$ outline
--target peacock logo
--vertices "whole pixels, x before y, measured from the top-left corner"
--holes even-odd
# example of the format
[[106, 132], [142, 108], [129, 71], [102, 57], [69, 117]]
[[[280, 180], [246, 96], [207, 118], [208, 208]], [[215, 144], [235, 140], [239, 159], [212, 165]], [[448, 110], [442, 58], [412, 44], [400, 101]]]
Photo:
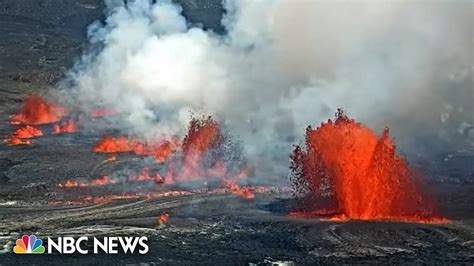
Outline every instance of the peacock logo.
[[13, 250], [15, 254], [41, 254], [45, 252], [45, 247], [41, 244], [43, 244], [42, 240], [37, 238], [35, 235], [23, 235], [21, 239], [17, 239], [16, 241], [16, 245]]

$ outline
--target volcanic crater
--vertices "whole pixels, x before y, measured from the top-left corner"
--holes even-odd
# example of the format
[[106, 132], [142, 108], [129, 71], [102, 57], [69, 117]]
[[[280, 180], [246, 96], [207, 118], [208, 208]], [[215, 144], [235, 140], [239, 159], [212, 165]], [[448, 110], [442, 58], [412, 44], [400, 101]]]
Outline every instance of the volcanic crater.
[[[86, 37], [81, 27], [101, 17], [102, 1], [79, 1], [73, 6], [56, 5], [47, 11], [28, 13], [28, 1], [0, 1], [0, 25], [10, 25], [11, 33], [3, 26], [0, 31], [11, 35], [20, 46], [10, 42], [11, 38], [0, 38], [1, 59], [9, 59], [9, 64], [2, 64], [0, 79], [0, 135], [6, 140], [0, 147], [0, 263], [11, 264], [28, 261], [36, 263], [72, 263], [91, 264], [104, 257], [111, 263], [208, 264], [244, 264], [267, 265], [371, 263], [375, 264], [442, 263], [472, 264], [474, 257], [474, 153], [447, 151], [442, 155], [417, 163], [429, 189], [437, 205], [419, 214], [419, 208], [426, 210], [426, 201], [407, 211], [386, 201], [384, 197], [391, 193], [409, 193], [407, 197], [395, 194], [396, 201], [403, 204], [418, 203], [419, 196], [406, 164], [396, 153], [387, 132], [378, 137], [339, 111], [335, 120], [322, 125], [322, 130], [307, 128], [305, 146], [295, 147], [291, 156], [293, 175], [287, 184], [279, 185], [252, 178], [252, 165], [243, 158], [239, 141], [222, 129], [219, 121], [207, 116], [191, 118], [185, 135], [152, 141], [127, 136], [112, 124], [106, 117], [121, 115], [110, 108], [99, 108], [87, 114], [68, 109], [47, 95], [54, 83], [71, 64], [72, 58], [60, 58], [59, 54], [79, 51]], [[10, 254], [15, 240], [28, 233], [34, 233], [40, 238], [63, 236], [148, 236], [150, 251], [145, 255], [45, 255], [26, 258]], [[339, 132], [322, 132], [338, 130], [337, 125], [344, 125], [355, 130], [354, 137], [362, 133], [380, 154], [382, 165], [398, 165], [396, 169], [379, 167], [374, 161], [369, 169], [388, 177], [383, 180], [369, 179], [374, 182], [384, 182], [363, 193], [373, 208], [352, 206], [358, 200], [345, 182], [352, 176], [352, 182], [364, 182], [362, 175], [351, 175], [352, 166], [334, 161], [335, 152], [324, 145], [331, 145], [344, 160], [359, 156], [358, 164], [370, 164], [363, 153], [342, 147], [344, 141], [327, 138]], [[217, 23], [222, 15], [222, 7], [219, 1], [207, 1], [200, 7], [195, 0], [183, 6], [185, 16], [221, 31]], [[32, 44], [39, 58], [27, 57], [35, 63], [34, 71], [14, 62], [24, 62], [27, 56], [17, 49], [30, 50]], [[50, 18], [50, 11], [56, 15], [50, 24], [37, 24]], [[390, 184], [400, 187], [394, 192], [389, 189]], [[394, 171], [401, 171], [405, 175], [400, 179]], [[334, 188], [325, 192], [324, 184]], [[41, 0], [37, 3], [61, 2]], [[286, 152], [290, 158], [292, 146]]]

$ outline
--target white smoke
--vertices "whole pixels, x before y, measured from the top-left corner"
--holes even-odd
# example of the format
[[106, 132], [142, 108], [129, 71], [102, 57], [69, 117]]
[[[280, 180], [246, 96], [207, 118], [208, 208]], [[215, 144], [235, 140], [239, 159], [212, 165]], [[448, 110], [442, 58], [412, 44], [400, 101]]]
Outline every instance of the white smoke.
[[269, 175], [286, 171], [291, 144], [302, 138], [306, 125], [314, 125], [332, 117], [337, 108], [342, 107], [353, 117], [379, 130], [386, 125], [390, 125], [401, 147], [411, 147], [418, 137], [439, 137], [452, 138], [462, 123], [472, 125], [474, 119], [472, 79], [472, 15], [469, 1], [352, 1], [230, 0], [225, 2], [226, 13], [222, 21], [228, 33], [222, 36], [190, 25], [181, 14], [182, 8], [169, 1], [136, 0], [132, 1], [106, 0], [108, 18], [105, 24], [95, 23], [89, 27], [89, 39], [96, 51], [86, 54], [70, 73], [66, 94], [87, 111], [97, 105], [111, 106], [125, 114], [124, 127], [133, 129], [130, 133], [153, 137], [164, 134], [182, 134], [189, 118], [189, 111], [210, 113], [221, 117], [228, 128], [242, 139], [248, 156], [259, 166], [260, 172]]

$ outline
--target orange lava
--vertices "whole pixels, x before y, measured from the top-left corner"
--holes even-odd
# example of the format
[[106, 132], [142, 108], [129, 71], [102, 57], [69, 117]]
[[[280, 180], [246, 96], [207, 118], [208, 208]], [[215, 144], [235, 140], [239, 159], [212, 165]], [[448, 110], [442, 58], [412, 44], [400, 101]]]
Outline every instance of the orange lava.
[[125, 137], [104, 137], [93, 147], [93, 151], [99, 153], [133, 153], [140, 156], [153, 156], [157, 162], [162, 163], [166, 162], [168, 158], [179, 150], [182, 150], [182, 163], [177, 165], [171, 159], [168, 163], [168, 170], [166, 176], [162, 177], [158, 174], [155, 176], [148, 176], [146, 169], [142, 174], [135, 177], [131, 177], [130, 180], [154, 180], [158, 183], [160, 179], [167, 184], [173, 183], [176, 181], [184, 181], [200, 179], [207, 177], [234, 178], [238, 179], [247, 177], [249, 173], [248, 167], [242, 168], [238, 174], [228, 171], [226, 164], [221, 157], [216, 157], [206, 161], [205, 158], [208, 153], [214, 149], [218, 148], [223, 144], [224, 140], [219, 124], [209, 116], [205, 119], [192, 119], [186, 135], [182, 143], [175, 136], [167, 140], [157, 141], [144, 141], [132, 139]]
[[395, 147], [389, 135], [388, 129], [385, 130], [381, 137], [377, 137], [370, 129], [345, 116], [340, 109], [334, 122], [329, 120], [314, 131], [310, 126], [306, 131], [306, 147], [296, 146], [291, 157], [291, 164], [294, 186], [297, 193], [321, 197], [325, 194], [330, 194], [336, 204], [339, 220], [351, 219], [366, 220], [395, 220], [421, 222], [444, 220], [433, 216], [434, 209], [431, 200], [422, 195], [419, 186], [419, 177], [409, 170], [407, 162], [395, 153]]
[[158, 221], [159, 224], [162, 225], [166, 224], [168, 222], [169, 214], [165, 213], [161, 213], [159, 218]]
[[63, 184], [62, 185], [61, 183], [57, 186], [62, 187], [70, 188], [75, 187], [86, 187], [87, 185], [86, 183], [78, 181], [78, 182], [70, 180], [67, 180], [67, 182]]
[[41, 129], [27, 125], [27, 126], [17, 129], [12, 135], [12, 137], [22, 139], [34, 138], [35, 137], [43, 136], [43, 133]]
[[164, 183], [164, 179], [161, 177], [159, 173], [157, 173], [154, 175], [150, 174], [149, 168], [145, 167], [140, 174], [139, 174], [135, 176], [130, 176], [129, 179], [131, 181], [153, 181], [157, 183]]
[[93, 151], [99, 153], [134, 153], [141, 156], [153, 156], [157, 162], [164, 162], [170, 155], [174, 153], [179, 146], [177, 139], [173, 138], [169, 140], [160, 141], [155, 143], [143, 142], [136, 140], [130, 140], [125, 137], [104, 137], [94, 146]]
[[251, 199], [255, 198], [255, 196], [253, 192], [250, 189], [246, 188], [241, 188], [235, 181], [228, 179], [224, 179], [224, 181], [223, 181], [230, 193], [247, 199]]
[[47, 102], [39, 96], [29, 96], [26, 101], [20, 113], [16, 115], [11, 116], [10, 123], [15, 124], [19, 124], [36, 125], [53, 123], [58, 121], [66, 114], [66, 110], [61, 107], [53, 105]]
[[77, 131], [77, 127], [75, 121], [71, 119], [67, 121], [63, 123], [62, 123], [61, 127], [59, 124], [55, 124], [53, 127], [53, 134], [69, 133], [73, 133]]
[[91, 185], [94, 186], [103, 186], [116, 183], [115, 181], [110, 180], [108, 176], [102, 176], [98, 178], [91, 181]]
[[33, 142], [29, 139], [10, 138], [9, 138], [7, 139], [5, 139], [4, 142], [5, 143], [9, 145], [15, 146], [18, 145], [31, 145]]
[[[125, 137], [109, 137], [105, 136], [93, 147], [93, 151], [99, 153], [109, 153], [110, 155], [103, 163], [116, 160], [116, 153], [131, 153], [140, 156], [153, 156], [156, 162], [166, 163], [166, 170], [166, 174], [162, 175], [156, 171], [152, 171], [147, 167], [137, 174], [120, 179], [112, 180], [105, 176], [92, 181], [60, 184], [59, 187], [90, 187], [122, 182], [141, 182], [152, 181], [157, 184], [170, 185], [179, 182], [183, 182], [213, 178], [220, 178], [223, 182], [223, 190], [248, 199], [254, 198], [254, 192], [249, 188], [241, 188], [234, 180], [247, 178], [250, 172], [248, 166], [234, 165], [225, 160], [225, 153], [230, 151], [225, 149], [225, 139], [217, 122], [210, 117], [203, 119], [192, 118], [186, 135], [182, 143], [175, 137], [160, 141], [148, 141], [132, 139]], [[177, 156], [170, 157], [178, 151]]]
[[119, 153], [132, 152], [133, 150], [132, 141], [129, 141], [127, 138], [123, 137], [114, 138], [112, 137], [104, 137], [94, 146], [93, 150], [94, 152], [103, 153]]
[[43, 133], [41, 129], [27, 125], [27, 126], [18, 129], [12, 133], [11, 137], [4, 140], [4, 142], [10, 145], [28, 145], [32, 144], [32, 141], [27, 139], [36, 137], [43, 136]]
[[59, 182], [58, 187], [73, 188], [79, 187], [80, 188], [91, 187], [89, 186], [97, 187], [118, 183], [114, 180], [110, 180], [108, 176], [101, 176], [101, 177], [94, 179], [90, 182], [86, 181], [77, 181], [67, 180], [64, 184]]
[[213, 148], [215, 148], [222, 143], [223, 138], [219, 124], [209, 116], [207, 119], [199, 119], [193, 118], [190, 123], [187, 134], [184, 139], [182, 147], [184, 156], [183, 159], [183, 167], [181, 175], [182, 178], [191, 179], [199, 178], [205, 175], [203, 167], [203, 158], [206, 153]]

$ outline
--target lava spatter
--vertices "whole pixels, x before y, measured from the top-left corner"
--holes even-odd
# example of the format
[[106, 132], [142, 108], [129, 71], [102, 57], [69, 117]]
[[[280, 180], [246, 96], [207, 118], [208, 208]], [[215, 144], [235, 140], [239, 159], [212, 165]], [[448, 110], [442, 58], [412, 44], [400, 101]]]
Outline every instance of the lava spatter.
[[27, 126], [19, 128], [13, 132], [11, 136], [5, 139], [4, 142], [8, 144], [13, 146], [18, 145], [31, 145], [32, 143], [31, 138], [33, 138], [43, 136], [43, 134], [42, 129], [31, 126], [27, 125]]
[[64, 122], [60, 125], [61, 124], [55, 124], [53, 127], [53, 134], [72, 133], [76, 132], [77, 130], [77, 126], [75, 121], [71, 119]]
[[37, 125], [53, 123], [59, 121], [67, 113], [65, 109], [61, 107], [51, 104], [44, 100], [41, 96], [28, 96], [19, 114], [14, 115], [10, 117], [10, 123], [15, 124]]
[[193, 118], [190, 123], [187, 134], [184, 139], [183, 144], [183, 169], [180, 177], [191, 179], [201, 177], [207, 174], [203, 170], [203, 162], [205, 154], [214, 148], [216, 148], [223, 143], [223, 138], [220, 126], [217, 122], [210, 117], [206, 119], [199, 119]]

